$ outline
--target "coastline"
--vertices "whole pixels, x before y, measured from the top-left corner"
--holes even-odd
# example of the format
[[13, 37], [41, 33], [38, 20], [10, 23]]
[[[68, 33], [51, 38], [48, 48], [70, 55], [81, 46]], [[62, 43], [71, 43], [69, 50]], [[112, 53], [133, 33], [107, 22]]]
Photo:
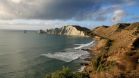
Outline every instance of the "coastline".
[[81, 50], [86, 51], [90, 54], [84, 55], [82, 55], [86, 57], [81, 58], [83, 57], [81, 56], [82, 57], [78, 57], [83, 59], [82, 60], [80, 63], [81, 66], [78, 70], [78, 72], [83, 72], [85, 69], [89, 64], [93, 58], [94, 54], [93, 56], [91, 48], [95, 46], [95, 42], [96, 42], [93, 38], [92, 42], [94, 43], [91, 43], [87, 48], [83, 48], [82, 46]]
[[[90, 34], [90, 37], [95, 38], [94, 42], [93, 41], [87, 44], [83, 44], [87, 46], [83, 46], [81, 43], [81, 45], [73, 49], [79, 49], [80, 53], [84, 51], [84, 52], [88, 52], [88, 54], [92, 57], [90, 58], [89, 56], [85, 57], [82, 56], [80, 57], [83, 61], [81, 63], [82, 66], [80, 68], [77, 72], [77, 73], [79, 72], [83, 74], [85, 73], [87, 74], [87, 78], [126, 78], [138, 78], [139, 76], [139, 61], [138, 63], [139, 55], [139, 23], [137, 22], [138, 23], [133, 23], [129, 24], [125, 23], [118, 24], [107, 27], [104, 26], [98, 27], [92, 30]], [[93, 45], [91, 44], [92, 42], [93, 44]], [[93, 43], [95, 42], [95, 44]]]

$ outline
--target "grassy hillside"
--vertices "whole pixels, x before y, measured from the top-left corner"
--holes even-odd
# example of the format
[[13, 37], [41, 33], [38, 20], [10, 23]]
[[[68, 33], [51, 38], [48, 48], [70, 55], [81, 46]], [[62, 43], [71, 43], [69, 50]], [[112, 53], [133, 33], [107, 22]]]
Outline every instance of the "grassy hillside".
[[93, 45], [90, 49], [91, 54], [94, 56], [88, 64], [86, 64], [86, 67], [82, 73], [74, 72], [75, 73], [71, 72], [68, 68], [65, 68], [60, 71], [58, 71], [47, 76], [46, 78], [139, 78], [139, 24], [138, 22], [136, 23], [130, 23], [132, 24], [127, 23], [123, 23], [110, 26], [101, 26], [94, 29], [88, 34], [96, 40], [96, 43], [94, 47]]
[[139, 78], [139, 60], [138, 62], [139, 56], [139, 23], [131, 23], [133, 24], [121, 23], [123, 24], [118, 24], [108, 27], [103, 27], [105, 26], [95, 28], [91, 33], [92, 37], [95, 37], [97, 43], [94, 48], [93, 46], [91, 49], [92, 51], [92, 55], [95, 54], [94, 60], [93, 58], [91, 62], [86, 68], [85, 71], [89, 73], [90, 74], [90, 78]]

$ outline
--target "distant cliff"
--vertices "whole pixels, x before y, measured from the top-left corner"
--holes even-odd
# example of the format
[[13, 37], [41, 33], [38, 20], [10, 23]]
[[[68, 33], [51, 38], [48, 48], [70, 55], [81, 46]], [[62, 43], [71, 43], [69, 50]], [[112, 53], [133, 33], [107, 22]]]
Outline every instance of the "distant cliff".
[[69, 26], [65, 26], [60, 28], [50, 29], [46, 30], [46, 33], [49, 34], [63, 35], [77, 36], [87, 36], [90, 32], [91, 31], [87, 28], [75, 25], [67, 25]]

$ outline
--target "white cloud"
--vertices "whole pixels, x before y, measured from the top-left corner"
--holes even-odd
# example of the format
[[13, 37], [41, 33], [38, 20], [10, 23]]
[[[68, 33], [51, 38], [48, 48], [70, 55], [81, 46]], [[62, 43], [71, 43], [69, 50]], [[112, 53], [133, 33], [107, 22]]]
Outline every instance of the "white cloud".
[[10, 0], [15, 3], [20, 3], [22, 1], [20, 0]]
[[123, 18], [126, 14], [124, 11], [125, 10], [117, 9], [119, 10], [115, 10], [113, 14], [112, 21], [113, 22], [118, 23], [116, 22], [121, 22]]
[[[6, 8], [6, 12], [5, 10], [0, 10], [0, 11], [4, 11], [3, 14], [0, 14], [0, 19], [33, 19], [45, 19], [49, 20], [54, 19], [70, 19], [75, 18], [77, 20], [86, 20], [91, 19], [92, 21], [92, 17], [96, 16], [97, 14], [92, 16], [91, 14], [93, 14], [98, 11], [102, 8], [102, 9], [109, 6], [110, 7], [114, 7], [112, 6], [119, 5], [121, 7], [123, 5], [127, 5], [127, 6], [132, 3], [137, 2], [132, 0], [110, 0], [106, 1], [102, 0], [0, 0], [0, 7], [2, 7]], [[4, 15], [4, 13], [9, 13], [13, 15]]]
[[[77, 25], [86, 26], [90, 26], [89, 24], [87, 25], [83, 25], [86, 24], [86, 21], [80, 22], [82, 21], [76, 21], [66, 20], [68, 21], [60, 20], [44, 20], [32, 19], [28, 20], [30, 19], [17, 19], [15, 20], [0, 20], [0, 29], [13, 29], [28, 30], [33, 30], [46, 29], [58, 27], [61, 27], [67, 25]], [[92, 26], [92, 21], [91, 24]]]

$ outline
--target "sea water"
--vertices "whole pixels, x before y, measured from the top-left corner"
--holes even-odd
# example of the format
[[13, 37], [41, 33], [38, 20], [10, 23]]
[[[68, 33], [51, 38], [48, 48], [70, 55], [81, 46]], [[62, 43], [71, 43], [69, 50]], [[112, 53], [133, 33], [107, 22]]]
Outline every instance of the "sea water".
[[83, 51], [80, 49], [86, 46], [86, 47], [92, 44], [93, 42], [91, 38], [87, 37], [83, 37], [67, 36], [52, 35], [44, 34], [40, 34], [35, 31], [29, 31], [25, 33], [23, 32], [25, 31], [7, 30], [0, 30], [0, 78], [44, 78], [45, 75], [55, 71], [62, 68], [64, 66], [72, 68], [74, 70], [79, 68], [80, 66], [79, 57], [89, 54], [87, 53], [89, 52]]

